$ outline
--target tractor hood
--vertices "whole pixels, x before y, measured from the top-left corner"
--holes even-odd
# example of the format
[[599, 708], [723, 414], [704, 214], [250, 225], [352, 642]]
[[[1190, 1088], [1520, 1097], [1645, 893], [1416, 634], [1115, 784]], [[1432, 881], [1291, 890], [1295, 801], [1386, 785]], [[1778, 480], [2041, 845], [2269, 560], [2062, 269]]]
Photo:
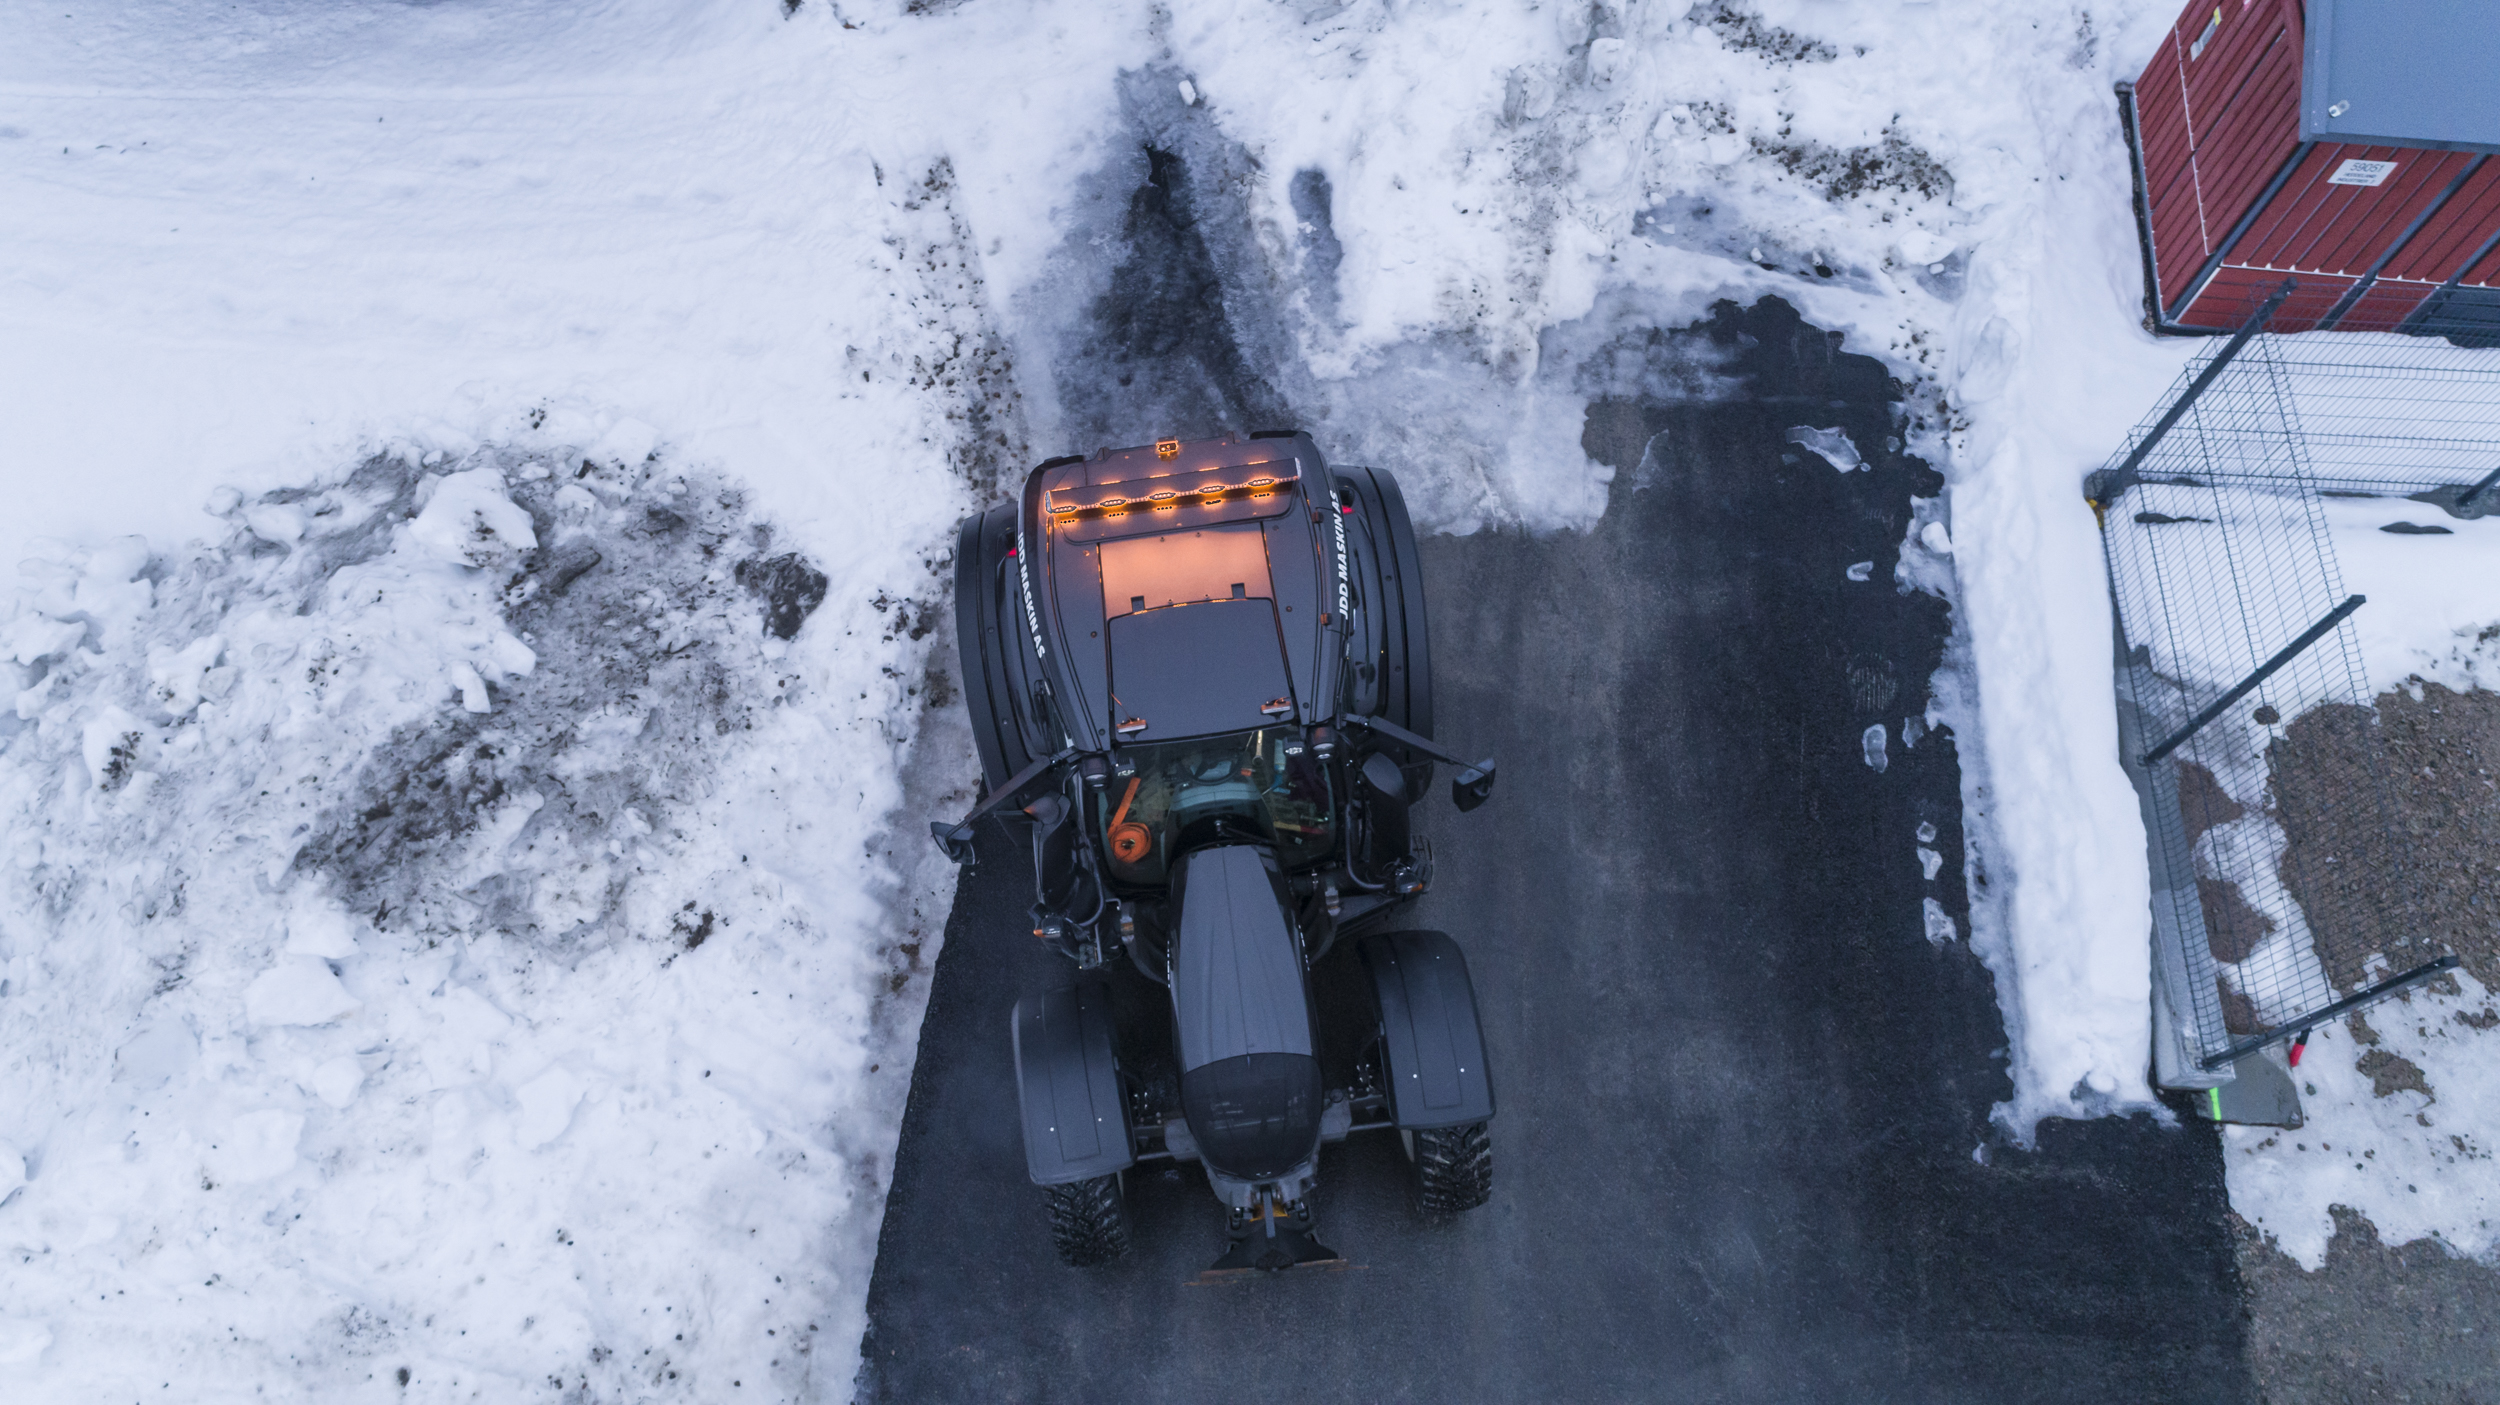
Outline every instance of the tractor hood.
[[1079, 751], [1329, 719], [1347, 628], [1343, 540], [1332, 477], [1307, 435], [1142, 446], [1044, 465], [1027, 482], [1020, 521], [1019, 584], [1025, 619], [1061, 725]]

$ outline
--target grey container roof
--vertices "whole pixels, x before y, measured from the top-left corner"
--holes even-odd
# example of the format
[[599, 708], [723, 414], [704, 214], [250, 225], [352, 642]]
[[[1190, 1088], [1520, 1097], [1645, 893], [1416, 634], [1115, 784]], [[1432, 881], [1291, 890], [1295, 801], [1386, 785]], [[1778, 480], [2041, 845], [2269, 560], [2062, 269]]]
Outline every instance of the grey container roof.
[[2500, 152], [2500, 23], [2500, 8], [2490, 0], [2306, 0], [2300, 129], [2303, 140]]

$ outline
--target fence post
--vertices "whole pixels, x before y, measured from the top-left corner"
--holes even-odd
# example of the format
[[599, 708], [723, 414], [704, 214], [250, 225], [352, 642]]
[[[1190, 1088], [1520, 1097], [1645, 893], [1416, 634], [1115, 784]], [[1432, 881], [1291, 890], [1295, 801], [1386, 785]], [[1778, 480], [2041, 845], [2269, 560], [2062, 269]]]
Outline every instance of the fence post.
[[2487, 475], [2462, 494], [2457, 503], [2457, 508], [2461, 512], [2468, 508], [2474, 501], [2500, 481], [2500, 469], [2495, 469], [2492, 473]]
[[2101, 469], [2086, 477], [2085, 497], [2098, 507], [2106, 507], [2128, 488], [2141, 481], [2137, 471], [2140, 465], [2255, 335], [2263, 330], [2274, 312], [2298, 285], [2288, 277], [2216, 354], [2118, 467]]

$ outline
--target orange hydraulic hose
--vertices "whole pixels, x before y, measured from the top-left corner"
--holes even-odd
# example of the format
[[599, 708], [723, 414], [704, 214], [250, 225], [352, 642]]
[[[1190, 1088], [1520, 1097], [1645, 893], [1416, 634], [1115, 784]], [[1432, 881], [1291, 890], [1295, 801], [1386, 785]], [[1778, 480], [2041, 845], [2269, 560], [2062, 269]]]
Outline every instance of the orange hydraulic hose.
[[1148, 827], [1139, 822], [1127, 821], [1126, 817], [1143, 777], [1132, 777], [1116, 810], [1109, 828], [1109, 837], [1114, 858], [1120, 863], [1133, 865], [1142, 861], [1152, 850], [1152, 834]]

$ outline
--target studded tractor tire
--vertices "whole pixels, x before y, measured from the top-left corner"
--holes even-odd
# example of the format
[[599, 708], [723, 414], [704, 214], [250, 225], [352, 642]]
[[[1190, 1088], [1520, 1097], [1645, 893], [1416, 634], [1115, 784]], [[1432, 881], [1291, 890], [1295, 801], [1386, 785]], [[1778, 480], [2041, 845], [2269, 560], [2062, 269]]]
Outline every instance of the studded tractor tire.
[[1091, 1267], [1123, 1256], [1130, 1247], [1130, 1224], [1118, 1175], [1109, 1175], [1045, 1188], [1054, 1247], [1063, 1261], [1073, 1267]]
[[1492, 1153], [1487, 1123], [1478, 1122], [1449, 1128], [1411, 1132], [1416, 1207], [1428, 1215], [1456, 1214], [1484, 1205], [1491, 1196]]

